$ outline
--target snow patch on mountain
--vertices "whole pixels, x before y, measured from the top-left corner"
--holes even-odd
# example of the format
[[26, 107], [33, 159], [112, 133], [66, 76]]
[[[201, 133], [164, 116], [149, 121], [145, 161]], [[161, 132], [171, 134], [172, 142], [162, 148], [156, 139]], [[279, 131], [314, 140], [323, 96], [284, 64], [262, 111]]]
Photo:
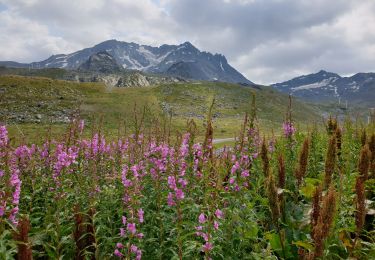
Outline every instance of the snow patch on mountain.
[[[325, 87], [329, 86], [333, 87], [330, 85], [329, 84], [336, 81], [338, 79], [335, 77], [331, 77], [326, 79], [325, 79], [319, 82], [317, 82], [310, 84], [302, 85], [297, 87], [293, 87], [291, 88], [292, 92], [298, 91], [301, 90], [313, 89]], [[283, 84], [282, 86], [288, 86], [287, 84]]]
[[337, 74], [321, 70], [317, 73], [300, 76], [284, 82], [273, 84], [272, 86], [281, 91], [304, 99], [310, 101], [315, 101], [322, 102], [320, 101], [354, 100], [360, 102], [364, 101], [373, 105], [373, 100], [375, 100], [375, 73], [358, 73], [350, 77], [342, 77]]

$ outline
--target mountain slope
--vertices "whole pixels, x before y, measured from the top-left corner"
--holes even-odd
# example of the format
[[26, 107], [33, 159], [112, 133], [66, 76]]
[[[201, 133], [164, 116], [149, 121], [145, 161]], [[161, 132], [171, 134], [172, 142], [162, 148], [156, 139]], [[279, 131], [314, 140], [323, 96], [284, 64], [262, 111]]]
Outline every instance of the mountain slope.
[[[38, 62], [34, 62], [26, 66], [34, 68], [55, 68], [76, 69], [89, 59], [91, 55], [104, 51], [113, 56], [117, 63], [121, 65], [124, 69], [133, 70], [139, 70], [145, 72], [161, 74], [168, 74], [168, 70], [173, 66], [181, 62], [196, 63], [194, 73], [188, 73], [189, 79], [203, 79], [213, 81], [217, 80], [227, 82], [253, 84], [230, 65], [224, 56], [219, 54], [213, 54], [206, 52], [202, 52], [188, 42], [178, 45], [163, 45], [159, 47], [154, 47], [132, 43], [123, 42], [115, 40], [109, 40], [88, 48], [69, 54], [62, 54], [54, 55], [43, 61]], [[183, 77], [187, 75], [185, 71], [173, 69], [173, 75]], [[14, 67], [22, 67], [26, 64], [13, 63]], [[8, 62], [2, 64], [7, 66]]]
[[302, 76], [280, 83], [273, 84], [272, 86], [280, 91], [299, 97], [305, 100], [316, 102], [337, 100], [346, 101], [353, 103], [361, 103], [369, 106], [374, 105], [375, 95], [375, 73], [358, 73], [350, 77], [342, 77], [337, 74], [322, 70], [317, 73]]
[[87, 61], [81, 64], [78, 68], [79, 71], [87, 71], [103, 73], [109, 73], [120, 72], [122, 69], [111, 55], [104, 51], [91, 55]]
[[[288, 95], [281, 94], [269, 87], [260, 87], [256, 89], [235, 84], [216, 82], [186, 82], [170, 84], [163, 84], [150, 88], [116, 88], [108, 89], [101, 83], [80, 83], [36, 77], [6, 76], [0, 76], [0, 108], [0, 121], [12, 123], [40, 123], [40, 129], [48, 129], [43, 125], [52, 122], [67, 122], [70, 115], [78, 109], [83, 117], [90, 121], [102, 115], [104, 121], [103, 125], [113, 132], [118, 131], [118, 127], [123, 122], [130, 125], [133, 121], [134, 104], [142, 112], [143, 106], [147, 106], [152, 113], [168, 118], [173, 115], [173, 129], [185, 129], [187, 118], [195, 119], [200, 129], [200, 134], [204, 134], [205, 130], [203, 124], [213, 98], [216, 100], [213, 112], [214, 122], [214, 127], [218, 129], [214, 137], [231, 137], [240, 130], [245, 112], [249, 113], [252, 93], [255, 93], [258, 110], [257, 114], [260, 126], [268, 131], [273, 128], [277, 131], [280, 130], [288, 102]], [[294, 118], [302, 124], [320, 120], [318, 113], [314, 108], [296, 100], [292, 105], [295, 109]]]

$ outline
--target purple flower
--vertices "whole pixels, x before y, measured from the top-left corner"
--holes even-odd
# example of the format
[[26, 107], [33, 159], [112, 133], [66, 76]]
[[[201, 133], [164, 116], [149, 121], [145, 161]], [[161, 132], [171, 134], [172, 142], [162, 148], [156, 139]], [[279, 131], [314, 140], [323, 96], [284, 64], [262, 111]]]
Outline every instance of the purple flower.
[[125, 186], [123, 187], [128, 187], [132, 186], [132, 181], [126, 178], [128, 177], [126, 177], [128, 170], [128, 166], [125, 165], [122, 170], [122, 177], [121, 175], [123, 185]]
[[294, 134], [296, 130], [293, 125], [292, 122], [284, 122], [283, 124], [284, 136], [288, 138], [289, 138]]
[[124, 248], [123, 244], [122, 243], [118, 243], [117, 242], [116, 247], [120, 249]]
[[186, 157], [186, 156], [188, 153], [189, 146], [188, 144], [190, 136], [189, 132], [188, 134], [187, 132], [183, 137], [182, 144], [180, 150], [180, 155], [182, 158]]
[[19, 203], [20, 197], [21, 187], [21, 183], [19, 182], [15, 187], [15, 189], [13, 193], [13, 198], [12, 202], [14, 205], [18, 205]]
[[212, 250], [213, 248], [213, 247], [212, 243], [208, 242], [206, 242], [203, 246], [202, 250], [205, 252], [208, 252]]
[[140, 210], [139, 208], [138, 213], [139, 222], [142, 223], [144, 222], [144, 212], [141, 208]]
[[249, 171], [248, 170], [244, 170], [243, 172], [242, 170], [241, 176], [244, 178], [249, 177]]
[[122, 216], [122, 222], [125, 227], [127, 220], [125, 216]]
[[136, 232], [136, 224], [134, 223], [128, 223], [127, 226], [127, 230], [134, 235]]
[[136, 260], [141, 260], [142, 255], [142, 251], [141, 250], [137, 250], [136, 255]]
[[120, 236], [123, 237], [125, 236], [125, 229], [124, 228], [120, 228]]
[[123, 256], [123, 254], [117, 249], [115, 249], [114, 254], [116, 256], [120, 258], [124, 257]]
[[181, 185], [184, 189], [186, 187], [188, 183], [185, 179], [181, 178], [179, 178], [178, 183], [181, 184]]
[[138, 172], [140, 169], [139, 165], [133, 165], [131, 168], [131, 169], [133, 173], [134, 177], [138, 178], [139, 176], [139, 172]]
[[168, 176], [168, 184], [170, 189], [175, 190], [177, 188], [176, 185], [176, 181], [174, 176]]
[[224, 214], [223, 213], [220, 209], [216, 209], [215, 213], [216, 217], [220, 219], [224, 218]]
[[199, 215], [198, 221], [199, 219], [199, 223], [205, 223], [206, 219], [205, 215], [202, 213]]
[[231, 174], [234, 174], [240, 167], [239, 163], [240, 162], [236, 161], [231, 170]]
[[136, 245], [132, 244], [131, 247], [131, 252], [136, 253], [138, 249]]
[[173, 206], [177, 204], [175, 202], [173, 196], [173, 195], [170, 191], [168, 194], [168, 201], [167, 202], [169, 206]]
[[13, 208], [10, 213], [9, 220], [15, 225], [19, 224], [18, 223], [17, 219], [16, 221], [16, 216], [19, 211], [19, 210], [18, 206], [17, 206]]
[[8, 133], [7, 129], [4, 125], [0, 125], [0, 147], [4, 147], [8, 145], [8, 141], [9, 141], [8, 137]]
[[175, 194], [176, 192], [176, 198], [179, 200], [181, 200], [185, 198], [185, 196], [184, 192], [180, 189], [176, 189]]
[[217, 230], [219, 229], [219, 224], [215, 219], [214, 224], [214, 229]]

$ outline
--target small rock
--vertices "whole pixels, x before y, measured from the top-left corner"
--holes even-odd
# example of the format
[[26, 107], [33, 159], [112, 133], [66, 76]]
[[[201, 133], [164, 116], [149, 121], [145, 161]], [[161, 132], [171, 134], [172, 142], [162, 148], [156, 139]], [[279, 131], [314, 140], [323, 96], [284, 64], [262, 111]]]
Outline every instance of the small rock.
[[42, 120], [42, 115], [41, 114], [37, 114], [36, 117], [36, 118], [40, 120], [41, 118]]

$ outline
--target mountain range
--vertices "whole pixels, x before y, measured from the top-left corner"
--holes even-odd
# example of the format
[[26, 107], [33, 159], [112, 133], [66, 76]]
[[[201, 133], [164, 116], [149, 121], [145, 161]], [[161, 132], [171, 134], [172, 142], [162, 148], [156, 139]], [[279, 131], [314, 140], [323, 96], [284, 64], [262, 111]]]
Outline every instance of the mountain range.
[[349, 77], [342, 77], [338, 74], [321, 70], [319, 72], [307, 75], [300, 76], [281, 83], [272, 84], [273, 87], [282, 92], [287, 93], [307, 101], [319, 102], [332, 101], [356, 103], [360, 103], [367, 106], [375, 106], [375, 73], [358, 73]]
[[188, 42], [178, 45], [168, 45], [164, 44], [159, 47], [154, 47], [146, 45], [142, 45], [114, 40], [108, 40], [92, 47], [83, 49], [70, 54], [63, 54], [53, 55], [47, 59], [39, 62], [33, 62], [29, 64], [6, 61], [0, 62], [0, 65], [9, 67], [38, 69], [45, 68], [61, 68], [71, 70], [77, 70], [83, 64], [89, 60], [91, 56], [103, 52], [107, 53], [114, 58], [116, 62], [122, 68], [126, 70], [137, 70], [147, 73], [167, 75], [189, 79], [198, 80], [217, 81], [246, 84], [254, 84], [231, 66], [223, 55], [219, 54], [212, 54], [208, 52], [201, 51]]
[[[45, 69], [60, 69], [57, 78], [61, 79], [85, 82], [104, 82], [108, 85], [119, 87], [138, 86], [148, 86], [161, 83], [178, 82], [188, 80], [217, 81], [247, 85], [255, 85], [230, 65], [225, 57], [220, 54], [212, 54], [198, 49], [189, 42], [178, 45], [169, 45], [165, 44], [157, 47], [113, 40], [108, 40], [91, 47], [80, 50], [70, 54], [63, 54], [53, 55], [47, 59], [39, 62], [33, 62], [28, 64], [11, 61], [0, 61], [0, 66], [23, 69], [25, 71], [10, 71], [2, 69], [0, 73], [33, 74], [38, 74], [39, 69], [43, 75]], [[325, 102], [329, 101], [361, 104], [370, 107], [375, 107], [375, 73], [358, 73], [349, 77], [343, 77], [338, 74], [322, 70], [316, 73], [300, 76], [284, 82], [272, 84], [271, 86], [280, 91], [300, 98], [306, 101], [317, 102]]]

